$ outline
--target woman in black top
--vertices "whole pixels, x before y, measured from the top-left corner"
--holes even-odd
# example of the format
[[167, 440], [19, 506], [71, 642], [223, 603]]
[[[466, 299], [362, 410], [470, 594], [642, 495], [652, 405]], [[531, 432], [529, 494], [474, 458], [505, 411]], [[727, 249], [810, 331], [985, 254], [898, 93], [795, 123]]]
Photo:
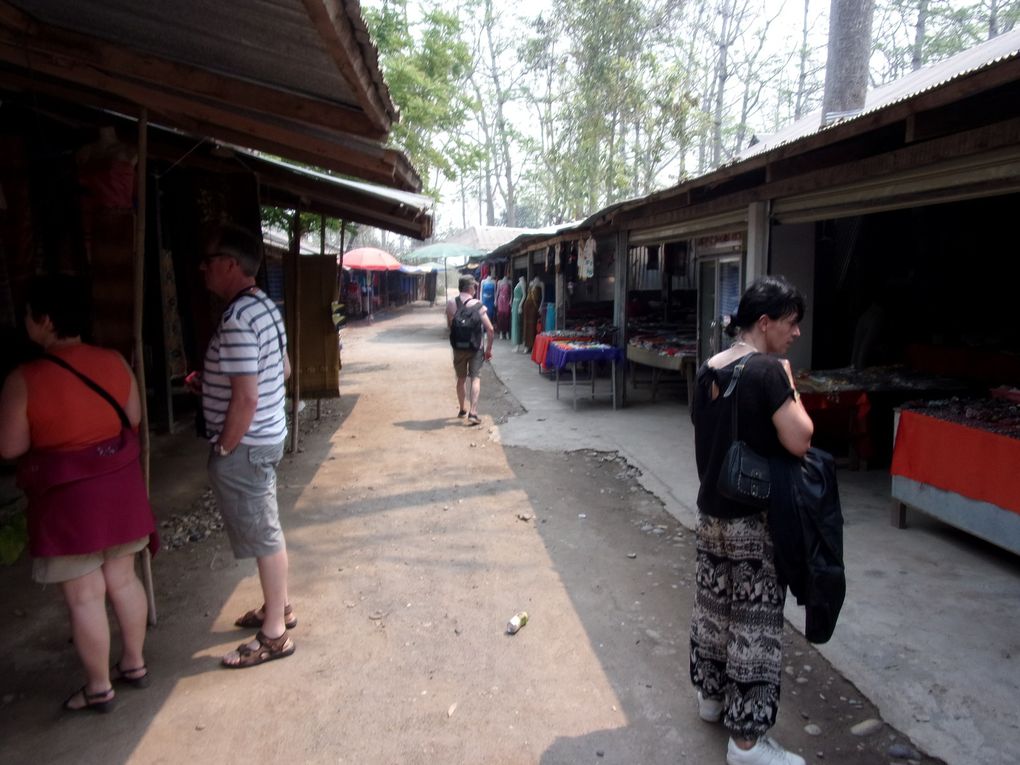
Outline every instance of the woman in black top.
[[692, 617], [690, 666], [691, 678], [698, 691], [699, 715], [708, 722], [722, 721], [731, 734], [727, 752], [727, 765], [804, 765], [804, 759], [783, 749], [765, 734], [776, 721], [782, 666], [782, 636], [785, 590], [776, 580], [772, 540], [765, 511], [721, 497], [716, 488], [723, 458], [732, 441], [732, 399], [722, 397], [739, 362], [745, 363], [736, 389], [739, 437], [763, 457], [779, 456], [786, 452], [801, 458], [809, 448], [813, 425], [797, 394], [789, 361], [783, 357], [798, 334], [805, 303], [799, 292], [782, 277], [765, 276], [759, 279], [745, 291], [729, 329], [736, 338], [731, 347], [712, 357], [699, 369], [692, 409], [697, 465], [701, 484], [698, 497], [696, 600]]

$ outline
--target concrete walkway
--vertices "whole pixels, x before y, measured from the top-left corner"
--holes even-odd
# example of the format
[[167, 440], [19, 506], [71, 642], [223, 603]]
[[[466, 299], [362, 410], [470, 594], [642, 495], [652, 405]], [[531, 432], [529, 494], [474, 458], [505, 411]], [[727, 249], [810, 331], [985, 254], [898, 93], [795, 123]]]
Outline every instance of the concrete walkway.
[[[878, 707], [885, 720], [908, 735], [928, 753], [955, 765], [1000, 765], [1020, 762], [1020, 615], [1020, 558], [910, 510], [906, 531], [889, 526], [889, 477], [887, 471], [843, 472], [839, 473], [844, 516], [848, 595], [835, 636], [819, 651]], [[669, 512], [688, 528], [694, 528], [698, 485], [693, 450], [693, 432], [685, 397], [660, 393], [657, 403], [627, 390], [631, 404], [614, 412], [610, 404], [608, 377], [598, 381], [596, 400], [579, 395], [577, 412], [573, 410], [569, 385], [556, 400], [554, 383], [540, 374], [528, 355], [512, 353], [508, 341], [497, 341], [492, 365], [498, 377], [527, 411], [498, 428], [502, 443], [556, 451], [588, 447], [617, 451], [641, 471], [640, 483], [662, 500]], [[787, 618], [800, 629], [803, 625], [803, 610], [788, 600]]]

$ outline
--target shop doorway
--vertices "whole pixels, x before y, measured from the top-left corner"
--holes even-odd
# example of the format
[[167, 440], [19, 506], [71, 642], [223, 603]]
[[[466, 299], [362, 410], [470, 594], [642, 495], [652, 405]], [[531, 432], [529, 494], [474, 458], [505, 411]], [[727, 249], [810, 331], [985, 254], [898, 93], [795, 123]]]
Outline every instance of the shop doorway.
[[731, 315], [736, 312], [740, 297], [743, 280], [742, 256], [702, 258], [698, 265], [698, 364], [702, 362], [729, 345], [730, 341], [723, 333]]

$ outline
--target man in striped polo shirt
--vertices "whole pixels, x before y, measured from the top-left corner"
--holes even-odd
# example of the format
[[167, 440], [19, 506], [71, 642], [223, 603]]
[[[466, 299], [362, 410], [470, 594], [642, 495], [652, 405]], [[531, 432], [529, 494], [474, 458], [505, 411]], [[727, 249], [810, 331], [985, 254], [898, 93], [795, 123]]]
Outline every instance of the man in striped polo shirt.
[[201, 267], [207, 289], [227, 304], [205, 356], [202, 380], [202, 405], [211, 448], [208, 464], [210, 479], [235, 557], [256, 558], [264, 603], [238, 619], [235, 626], [260, 629], [254, 639], [223, 656], [223, 665], [233, 668], [248, 667], [293, 654], [296, 646], [287, 631], [297, 625], [287, 594], [288, 558], [276, 500], [276, 467], [282, 457], [287, 428], [285, 412], [285, 381], [290, 375], [284, 324], [275, 304], [256, 286], [255, 279], [261, 260], [261, 242], [251, 233], [234, 225], [218, 228], [207, 245]]

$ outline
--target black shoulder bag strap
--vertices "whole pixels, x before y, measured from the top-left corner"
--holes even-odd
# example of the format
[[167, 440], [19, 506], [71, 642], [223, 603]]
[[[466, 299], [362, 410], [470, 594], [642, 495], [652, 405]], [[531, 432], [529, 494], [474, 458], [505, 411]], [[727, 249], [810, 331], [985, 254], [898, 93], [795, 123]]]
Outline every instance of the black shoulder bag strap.
[[732, 408], [731, 437], [734, 442], [739, 440], [738, 431], [738, 405], [736, 391], [737, 385], [742, 372], [747, 362], [751, 356], [756, 355], [756, 352], [752, 352], [743, 356], [735, 368], [730, 382], [723, 394], [723, 398], [728, 398], [733, 393]]
[[[253, 291], [259, 289], [256, 284], [241, 290], [231, 301], [228, 305], [228, 308], [233, 306], [234, 303], [246, 294], [257, 300], [263, 307], [267, 307], [266, 301], [258, 294]], [[276, 319], [271, 309], [269, 311], [270, 317], [276, 334], [278, 345], [278, 349], [281, 354], [281, 363], [285, 354], [282, 343], [282, 337]], [[270, 300], [268, 306], [272, 309], [276, 308], [275, 304]]]
[[45, 352], [40, 358], [54, 363], [62, 367], [78, 377], [82, 382], [107, 401], [117, 412], [123, 428], [131, 429], [131, 425], [126, 413], [119, 403], [104, 389], [88, 377], [77, 370], [72, 366], [62, 359], [54, 355]]

